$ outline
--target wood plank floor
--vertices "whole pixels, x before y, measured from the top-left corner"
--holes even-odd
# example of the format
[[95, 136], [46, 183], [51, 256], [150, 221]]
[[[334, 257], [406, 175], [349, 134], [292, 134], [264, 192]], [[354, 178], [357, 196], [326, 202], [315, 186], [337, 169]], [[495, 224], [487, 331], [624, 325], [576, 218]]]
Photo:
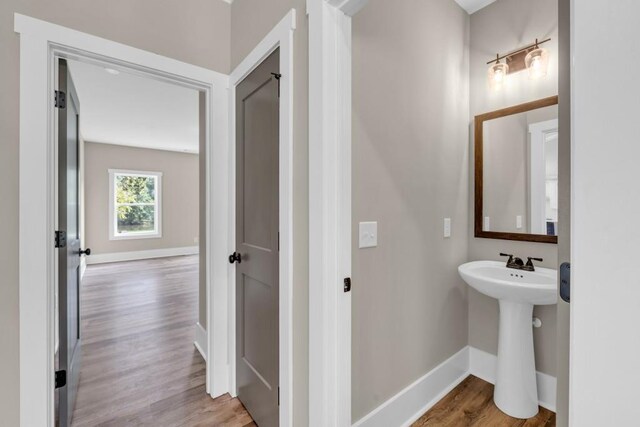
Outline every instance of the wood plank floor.
[[79, 392], [73, 419], [73, 427], [92, 426], [217, 426], [242, 427], [255, 425], [239, 400], [226, 395], [213, 400], [205, 393], [205, 363], [193, 345], [198, 303], [198, 256], [186, 256], [88, 266], [83, 280], [81, 300], [83, 356]]
[[418, 420], [414, 423], [413, 427], [435, 426], [444, 427], [551, 427], [556, 425], [555, 413], [541, 407], [537, 417], [526, 420], [511, 418], [500, 411], [493, 402], [493, 385], [474, 376], [470, 376], [460, 384]]

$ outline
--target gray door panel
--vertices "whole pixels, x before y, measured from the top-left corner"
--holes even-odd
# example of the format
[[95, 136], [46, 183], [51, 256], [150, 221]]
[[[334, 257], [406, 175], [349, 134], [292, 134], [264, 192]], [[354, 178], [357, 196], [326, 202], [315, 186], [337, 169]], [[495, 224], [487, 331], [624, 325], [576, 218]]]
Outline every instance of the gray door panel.
[[66, 96], [66, 107], [58, 109], [58, 229], [66, 232], [66, 246], [58, 248], [59, 324], [59, 340], [58, 369], [66, 371], [67, 383], [58, 390], [58, 411], [59, 425], [63, 427], [70, 426], [76, 399], [82, 354], [81, 349], [80, 322], [80, 248], [79, 221], [79, 185], [78, 181], [79, 163], [79, 104], [75, 89], [65, 60], [59, 58], [59, 91], [64, 92]]
[[278, 81], [272, 73], [279, 73], [279, 51], [275, 51], [236, 87], [236, 251], [242, 255], [241, 263], [237, 264], [236, 289], [236, 337], [238, 397], [260, 427], [278, 426], [279, 347], [278, 230], [279, 210], [278, 178], [279, 116]]

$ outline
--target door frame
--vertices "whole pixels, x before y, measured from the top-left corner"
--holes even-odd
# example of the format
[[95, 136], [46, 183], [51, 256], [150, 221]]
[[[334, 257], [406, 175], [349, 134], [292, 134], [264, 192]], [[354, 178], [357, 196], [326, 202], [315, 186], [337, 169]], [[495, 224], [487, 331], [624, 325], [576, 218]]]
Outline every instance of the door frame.
[[[279, 264], [279, 376], [280, 396], [279, 421], [281, 427], [293, 426], [293, 86], [294, 82], [293, 55], [293, 35], [296, 28], [296, 9], [291, 9], [230, 74], [229, 119], [229, 199], [228, 209], [230, 222], [228, 239], [229, 243], [228, 254], [235, 252], [236, 232], [236, 191], [235, 173], [236, 157], [235, 94], [237, 85], [278, 48], [280, 49], [280, 60], [279, 147], [279, 219], [280, 241]], [[236, 367], [236, 264], [228, 264], [229, 274], [229, 358], [230, 362], [229, 377], [230, 384], [229, 389], [232, 396], [237, 396]]]
[[334, 426], [346, 427], [351, 425], [351, 293], [344, 290], [344, 280], [351, 277], [351, 220], [351, 123], [352, 111], [351, 96], [352, 18], [367, 4], [368, 0], [306, 0], [309, 17], [309, 301], [313, 301], [309, 306], [309, 426], [314, 427]]
[[55, 188], [56, 112], [54, 106], [55, 58], [77, 59], [127, 70], [157, 79], [178, 84], [205, 92], [207, 99], [207, 146], [206, 155], [207, 269], [207, 357], [206, 390], [214, 397], [228, 392], [228, 302], [226, 296], [228, 285], [228, 267], [226, 263], [229, 220], [227, 216], [228, 191], [226, 187], [228, 172], [228, 76], [217, 72], [16, 13], [14, 17], [14, 31], [20, 34], [20, 141], [19, 208], [20, 214], [19, 239], [20, 399], [20, 425], [24, 427], [54, 426], [54, 291], [56, 270], [54, 240], [56, 199]]
[[528, 155], [530, 160], [528, 181], [529, 201], [528, 220], [530, 225], [529, 229], [532, 234], [547, 234], [546, 223], [544, 219], [546, 216], [546, 177], [545, 170], [546, 156], [545, 145], [547, 134], [554, 132], [558, 133], [558, 119], [552, 119], [530, 124], [528, 127], [529, 140]]

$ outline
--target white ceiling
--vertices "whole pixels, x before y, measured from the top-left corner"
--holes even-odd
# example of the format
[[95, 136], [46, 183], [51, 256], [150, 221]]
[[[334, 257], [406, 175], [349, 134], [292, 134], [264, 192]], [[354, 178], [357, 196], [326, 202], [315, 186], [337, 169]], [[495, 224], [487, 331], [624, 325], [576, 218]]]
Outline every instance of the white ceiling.
[[[469, 15], [483, 8], [496, 1], [497, 0], [455, 0], [462, 8], [466, 10]], [[230, 4], [234, 1], [232, 0], [222, 0]]]
[[134, 75], [123, 71], [116, 75], [107, 72], [104, 67], [75, 61], [69, 61], [71, 74], [78, 93], [81, 109], [81, 133], [86, 141], [185, 152], [197, 152], [199, 143], [198, 104], [198, 91], [145, 77]]
[[497, 0], [455, 0], [460, 6], [468, 12], [468, 14], [472, 14]]

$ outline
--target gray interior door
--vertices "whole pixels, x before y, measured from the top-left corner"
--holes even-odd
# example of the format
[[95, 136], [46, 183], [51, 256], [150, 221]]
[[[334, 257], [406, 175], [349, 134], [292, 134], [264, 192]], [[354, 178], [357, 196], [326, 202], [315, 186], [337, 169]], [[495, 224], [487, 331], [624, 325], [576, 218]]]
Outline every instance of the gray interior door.
[[278, 154], [279, 142], [279, 52], [275, 51], [236, 87], [236, 252], [230, 260], [237, 262], [236, 289], [236, 327], [237, 377], [238, 397], [260, 427], [278, 426], [279, 386], [279, 266], [279, 208], [278, 174], [279, 168]]
[[66, 384], [58, 388], [58, 417], [60, 427], [70, 426], [76, 398], [79, 379], [81, 356], [80, 312], [80, 258], [83, 252], [80, 247], [79, 224], [79, 193], [78, 189], [79, 153], [78, 129], [79, 119], [79, 104], [75, 89], [65, 60], [59, 59], [58, 66], [59, 78], [56, 102], [58, 117], [58, 229], [65, 234], [58, 239], [59, 332], [58, 371], [66, 375]]

